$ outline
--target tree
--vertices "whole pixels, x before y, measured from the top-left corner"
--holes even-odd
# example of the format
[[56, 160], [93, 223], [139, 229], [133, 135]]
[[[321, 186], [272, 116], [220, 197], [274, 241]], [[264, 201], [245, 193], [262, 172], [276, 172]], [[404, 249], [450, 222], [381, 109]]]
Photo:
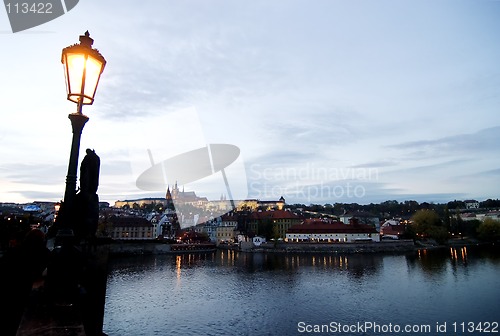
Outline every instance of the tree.
[[387, 213], [393, 216], [398, 215], [400, 214], [401, 210], [401, 208], [399, 202], [395, 200], [387, 200], [389, 201], [385, 201], [380, 204], [380, 212]]
[[462, 231], [461, 231], [463, 235], [473, 237], [477, 237], [478, 233], [477, 230], [482, 221], [477, 219], [472, 219], [474, 220], [464, 221], [462, 223]]
[[405, 230], [401, 238], [404, 239], [411, 239], [415, 240], [417, 236], [416, 237], [416, 233], [415, 226], [413, 225], [406, 225], [405, 228]]
[[271, 240], [269, 239], [274, 238], [275, 234], [274, 224], [272, 220], [267, 218], [263, 220], [259, 220], [257, 229], [257, 233], [258, 235], [266, 238], [266, 240]]
[[110, 236], [112, 231], [113, 231], [113, 227], [112, 223], [108, 220], [108, 216], [106, 214], [104, 217], [99, 219], [97, 231], [97, 235], [100, 236], [104, 237], [108, 237]]
[[486, 241], [496, 241], [500, 239], [500, 221], [495, 220], [491, 218], [486, 218], [479, 226], [477, 229], [478, 235], [479, 238]]
[[162, 212], [164, 209], [164, 205], [161, 203], [155, 203], [154, 210], [158, 212]]
[[459, 209], [456, 209], [455, 214], [454, 216], [450, 217], [450, 226], [449, 231], [454, 234], [460, 234], [461, 238], [464, 234], [463, 228], [464, 224], [462, 218], [461, 218]]
[[445, 206], [444, 215], [444, 225], [448, 230], [448, 231], [452, 232], [452, 227], [451, 223], [450, 214], [448, 207], [449, 206]]
[[442, 223], [441, 220], [435, 211], [431, 210], [419, 210], [413, 215], [411, 219], [415, 226], [417, 233], [426, 233], [434, 226], [441, 226]]
[[334, 208], [332, 204], [327, 203], [327, 204], [324, 205], [325, 212], [330, 214], [334, 214], [333, 213]]
[[489, 208], [487, 209], [496, 208], [500, 208], [500, 200], [496, 199], [495, 200], [491, 199], [488, 199], [480, 203], [480, 208]]
[[428, 231], [429, 236], [435, 240], [438, 244], [443, 244], [447, 242], [449, 238], [449, 233], [445, 227], [439, 226], [432, 226]]
[[451, 209], [464, 209], [466, 208], [465, 203], [466, 202], [455, 200], [447, 203], [448, 208]]
[[418, 210], [412, 217], [414, 228], [416, 233], [421, 235], [425, 237], [429, 237], [435, 239], [437, 243], [442, 244], [446, 242], [449, 237], [448, 230], [444, 227], [442, 222], [438, 214], [433, 210]]

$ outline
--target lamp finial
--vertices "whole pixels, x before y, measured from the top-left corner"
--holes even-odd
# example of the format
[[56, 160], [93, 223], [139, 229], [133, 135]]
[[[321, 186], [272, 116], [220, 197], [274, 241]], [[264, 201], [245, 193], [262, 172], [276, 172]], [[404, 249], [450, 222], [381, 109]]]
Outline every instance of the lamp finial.
[[88, 30], [83, 34], [85, 35], [81, 35], [79, 39], [80, 40], [80, 44], [85, 46], [90, 47], [92, 46], [94, 40], [91, 38], [90, 37], [89, 31]]

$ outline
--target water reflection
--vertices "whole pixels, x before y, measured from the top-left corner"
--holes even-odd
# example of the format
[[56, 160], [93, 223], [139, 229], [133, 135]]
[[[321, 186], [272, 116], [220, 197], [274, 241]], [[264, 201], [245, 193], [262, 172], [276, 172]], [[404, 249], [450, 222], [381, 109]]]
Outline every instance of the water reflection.
[[[382, 266], [382, 255], [339, 255], [323, 254], [313, 255], [305, 254], [297, 255], [289, 254], [243, 253], [238, 251], [222, 250], [215, 253], [201, 254], [181, 254], [172, 257], [171, 262], [176, 273], [177, 280], [181, 279], [183, 272], [189, 269], [195, 269], [199, 267], [236, 269], [239, 272], [251, 273], [281, 271], [286, 271], [289, 273], [294, 273], [301, 269], [308, 269], [311, 271], [335, 271], [344, 272], [349, 276], [356, 278], [361, 278], [367, 275], [372, 275], [377, 273]], [[156, 268], [169, 263], [170, 256], [151, 256], [152, 262], [142, 264], [145, 265], [152, 264]], [[123, 272], [131, 272], [130, 267], [123, 265]], [[120, 262], [114, 266], [120, 269]]]
[[414, 254], [407, 254], [406, 257], [408, 265], [410, 271], [416, 271], [417, 268], [422, 271], [425, 276], [432, 279], [438, 280], [444, 276], [447, 266], [449, 257], [447, 253], [442, 250], [436, 250], [420, 249]]
[[378, 321], [382, 323], [416, 323], [427, 324], [439, 321], [465, 320], [469, 321], [492, 320], [497, 312], [499, 292], [497, 285], [500, 259], [499, 250], [486, 252], [473, 248], [456, 247], [439, 250], [422, 250], [406, 254], [283, 254], [243, 253], [235, 251], [219, 251], [215, 253], [148, 256], [112, 259], [108, 281], [104, 332], [109, 335], [240, 335], [297, 334], [297, 322], [328, 323], [333, 320], [345, 323], [355, 323], [359, 321]]
[[456, 248], [450, 247], [450, 253], [452, 264], [455, 265], [458, 263], [462, 263], [465, 267], [467, 264], [467, 247]]
[[176, 258], [176, 271], [177, 285], [181, 284], [180, 283], [181, 277], [181, 271], [182, 257], [179, 255], [177, 255]]
[[[348, 254], [344, 255], [320, 254], [243, 253], [231, 250], [222, 250], [211, 253], [147, 256], [123, 257], [112, 260], [114, 272], [131, 276], [138, 274], [145, 270], [162, 269], [171, 265], [171, 269], [175, 270], [177, 279], [181, 277], [183, 270], [194, 269], [201, 267], [212, 267], [233, 269], [250, 273], [280, 270], [284, 270], [293, 272], [303, 268], [307, 268], [313, 271], [327, 270], [345, 272], [353, 277], [358, 278], [368, 275], [375, 275], [383, 266], [383, 260], [388, 254]], [[484, 247], [468, 247], [464, 246], [433, 250], [420, 249], [413, 253], [404, 254], [409, 271], [419, 269], [429, 276], [434, 277], [439, 277], [450, 267], [457, 269], [466, 269], [470, 263], [469, 256], [473, 255], [475, 260], [480, 259], [495, 264], [500, 264], [500, 246]]]
[[179, 285], [183, 276], [189, 275], [189, 270], [195, 270], [201, 267], [234, 270], [238, 272], [251, 273], [285, 271], [290, 274], [306, 269], [312, 272], [341, 272], [352, 278], [361, 278], [367, 275], [371, 276], [377, 273], [382, 266], [383, 257], [379, 255], [356, 255], [352, 254], [348, 255], [319, 254], [315, 255], [305, 254], [286, 254], [246, 253], [229, 250], [222, 250], [214, 253], [198, 254], [185, 253], [176, 255], [143, 256], [123, 257], [112, 260], [113, 272], [116, 276], [124, 275], [129, 278], [140, 275], [148, 271], [170, 269], [174, 271], [176, 280]]
[[446, 275], [448, 275], [448, 270], [452, 271], [452, 275], [456, 277], [460, 274], [467, 276], [469, 274], [468, 270], [470, 264], [478, 261], [500, 265], [500, 246], [490, 245], [486, 246], [463, 246], [434, 249], [420, 249], [414, 253], [407, 254], [406, 258], [409, 272], [422, 271], [426, 277], [435, 281], [443, 280]]

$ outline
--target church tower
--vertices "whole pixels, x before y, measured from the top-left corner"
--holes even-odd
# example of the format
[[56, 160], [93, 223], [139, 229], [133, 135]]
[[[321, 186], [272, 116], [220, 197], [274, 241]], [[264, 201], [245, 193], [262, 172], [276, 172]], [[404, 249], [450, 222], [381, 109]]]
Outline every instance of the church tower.
[[172, 201], [172, 196], [168, 185], [167, 187], [166, 198], [167, 202]]
[[166, 199], [166, 208], [169, 209], [173, 209], [174, 207], [174, 205], [172, 195], [170, 191], [169, 186], [167, 186]]
[[173, 200], [178, 199], [179, 195], [179, 190], [177, 184], [177, 180], [172, 190], [172, 198]]

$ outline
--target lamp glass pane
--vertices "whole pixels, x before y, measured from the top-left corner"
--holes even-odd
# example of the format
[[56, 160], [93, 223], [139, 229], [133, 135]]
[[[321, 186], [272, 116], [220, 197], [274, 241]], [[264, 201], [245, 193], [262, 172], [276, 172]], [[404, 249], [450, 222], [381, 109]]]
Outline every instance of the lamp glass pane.
[[98, 60], [89, 55], [86, 64], [86, 75], [84, 93], [85, 97], [84, 98], [83, 104], [92, 104], [98, 83], [101, 72], [102, 67], [102, 63]]
[[66, 64], [68, 79], [67, 77], [68, 91], [68, 97], [71, 101], [78, 102], [78, 98], [81, 96], [82, 88], [82, 81], [85, 62], [85, 55], [76, 53], [67, 53], [66, 60], [67, 64]]

